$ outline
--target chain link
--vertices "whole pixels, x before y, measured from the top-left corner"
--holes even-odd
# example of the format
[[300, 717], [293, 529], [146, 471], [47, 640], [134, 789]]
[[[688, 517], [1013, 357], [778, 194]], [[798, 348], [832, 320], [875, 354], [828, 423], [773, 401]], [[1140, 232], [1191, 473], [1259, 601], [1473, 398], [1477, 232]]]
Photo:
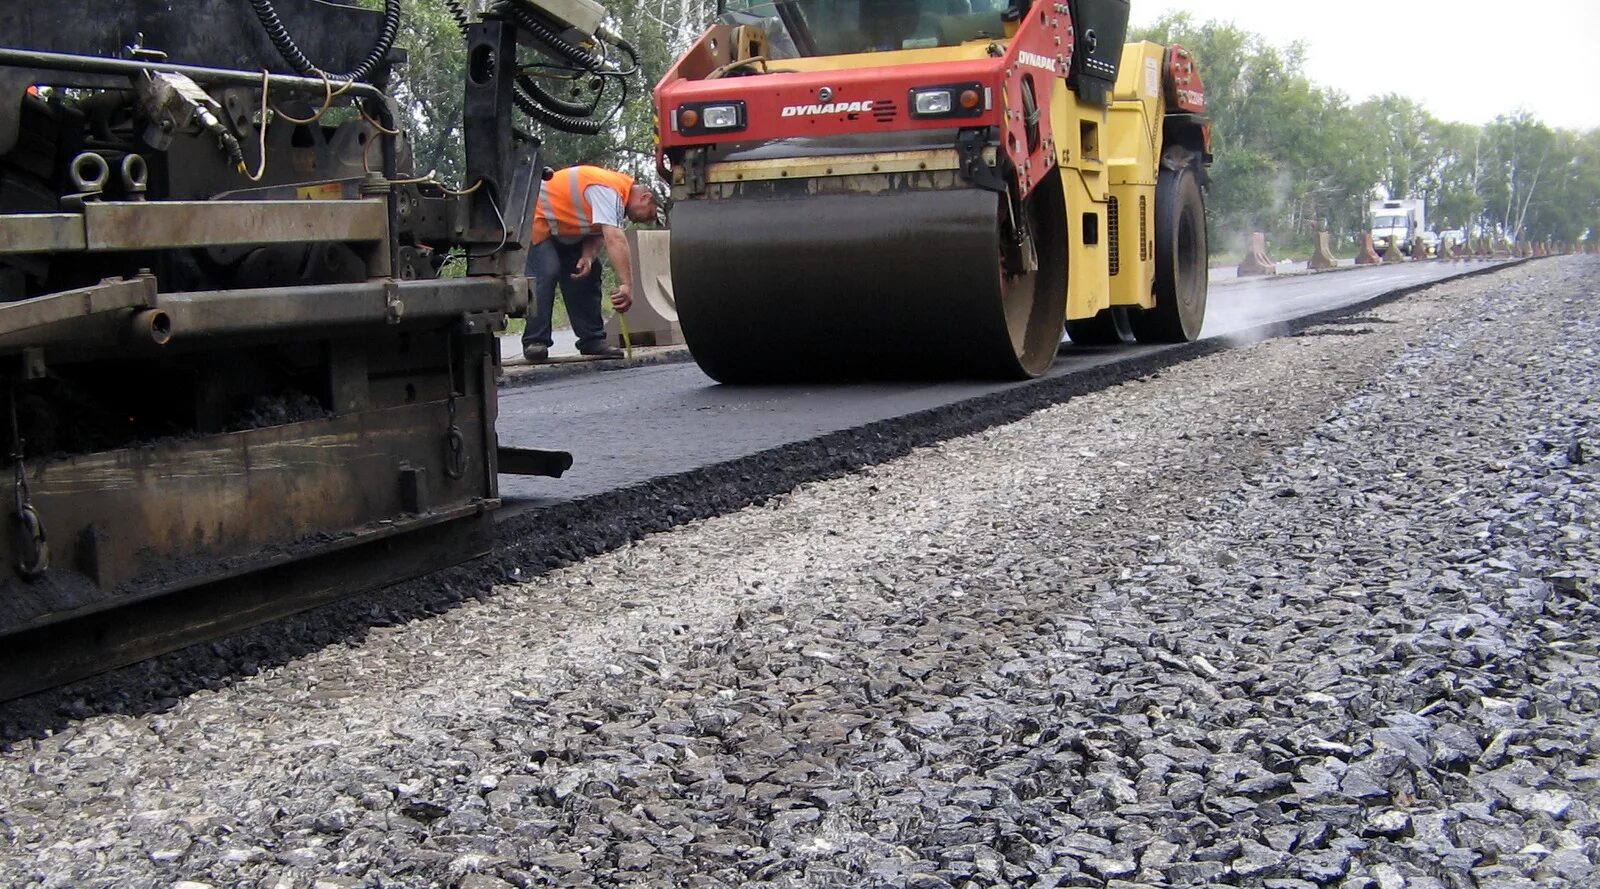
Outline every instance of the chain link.
[[15, 472], [14, 483], [14, 515], [16, 522], [16, 570], [25, 577], [35, 577], [45, 572], [50, 564], [46, 532], [42, 518], [31, 502], [23, 454], [24, 449], [18, 416], [16, 387], [14, 383], [10, 389], [10, 416], [13, 439], [12, 457]]
[[448, 423], [445, 436], [445, 456], [444, 469], [446, 476], [452, 479], [462, 479], [466, 473], [468, 460], [466, 453], [464, 435], [456, 421], [458, 392], [455, 385], [456, 369], [455, 351], [454, 346], [455, 336], [447, 337], [447, 372], [449, 395], [447, 404], [448, 416]]

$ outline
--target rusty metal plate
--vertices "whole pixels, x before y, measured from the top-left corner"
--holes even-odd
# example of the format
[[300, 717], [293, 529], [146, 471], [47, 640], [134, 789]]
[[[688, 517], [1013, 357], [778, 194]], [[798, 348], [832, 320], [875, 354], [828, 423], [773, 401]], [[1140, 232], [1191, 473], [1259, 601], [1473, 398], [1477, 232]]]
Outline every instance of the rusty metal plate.
[[0, 217], [0, 254], [10, 254], [67, 251], [85, 250], [86, 240], [83, 217], [78, 214], [9, 214]]
[[257, 245], [327, 241], [384, 241], [388, 239], [387, 205], [382, 199], [351, 201], [305, 201], [111, 202], [86, 204], [84, 212], [86, 250], [140, 250], [232, 245]]
[[161, 296], [161, 306], [171, 317], [175, 337], [185, 338], [226, 334], [253, 333], [298, 327], [320, 328], [332, 325], [402, 323], [432, 318], [458, 318], [469, 313], [505, 311], [520, 296], [525, 299], [525, 279], [473, 278], [367, 282], [347, 284], [174, 293]]
[[[481, 407], [471, 399], [460, 399], [455, 416], [466, 457], [466, 470], [453, 478], [448, 463], [449, 409], [443, 402], [430, 402], [228, 434], [147, 443], [137, 447], [29, 464], [27, 471], [31, 498], [49, 529], [54, 585], [66, 584], [71, 574], [87, 575], [104, 591], [125, 584], [155, 588], [186, 586], [190, 576], [234, 568], [265, 558], [293, 557], [334, 548], [343, 537], [382, 527], [410, 516], [451, 515], [475, 510], [497, 495], [492, 478], [482, 470], [490, 449], [482, 434]], [[1, 623], [14, 623], [19, 603], [13, 589]], [[8, 574], [14, 561], [10, 541], [0, 541], [0, 556]]]
[[45, 325], [120, 310], [154, 305], [157, 297], [156, 281], [153, 277], [143, 276], [124, 280], [108, 280], [93, 286], [7, 303], [0, 304], [0, 344], [8, 344], [7, 335], [29, 331]]

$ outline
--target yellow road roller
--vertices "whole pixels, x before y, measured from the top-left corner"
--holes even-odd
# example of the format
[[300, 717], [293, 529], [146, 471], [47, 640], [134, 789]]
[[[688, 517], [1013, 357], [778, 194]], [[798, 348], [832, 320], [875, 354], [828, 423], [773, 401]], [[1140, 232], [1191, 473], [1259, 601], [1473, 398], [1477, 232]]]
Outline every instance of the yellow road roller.
[[1184, 342], [1198, 337], [1208, 296], [1204, 191], [1211, 152], [1204, 88], [1191, 53], [1179, 46], [1126, 42], [1128, 0], [770, 0], [733, 4], [673, 65], [656, 88], [657, 166], [673, 190], [671, 260], [679, 320], [692, 355], [707, 374], [724, 383], [924, 377], [1029, 378], [1049, 369], [1065, 331], [1075, 343]]

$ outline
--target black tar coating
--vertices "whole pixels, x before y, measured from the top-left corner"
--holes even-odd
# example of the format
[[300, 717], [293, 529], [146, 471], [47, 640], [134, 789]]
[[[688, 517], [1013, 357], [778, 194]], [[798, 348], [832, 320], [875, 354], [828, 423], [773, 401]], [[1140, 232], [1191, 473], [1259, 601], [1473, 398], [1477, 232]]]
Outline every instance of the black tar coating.
[[[1229, 349], [1230, 336], [1177, 346], [1059, 377], [1048, 377], [928, 411], [893, 418], [585, 499], [511, 517], [499, 523], [500, 541], [487, 557], [213, 641], [199, 644], [79, 682], [0, 705], [0, 748], [64, 728], [73, 721], [109, 712], [137, 716], [168, 709], [191, 692], [225, 687], [237, 680], [335, 644], [358, 645], [371, 628], [406, 623], [448, 611], [468, 599], [487, 598], [495, 584], [522, 582], [623, 546], [646, 535], [762, 503], [806, 483], [843, 476], [906, 455], [914, 449], [1018, 420], [1039, 410], [1112, 385], [1154, 375], [1169, 367]], [[1475, 269], [1458, 276], [1396, 290], [1357, 304], [1241, 332], [1246, 342], [1282, 336], [1333, 334], [1374, 320], [1363, 314], [1419, 290], [1519, 265], [1521, 260]]]

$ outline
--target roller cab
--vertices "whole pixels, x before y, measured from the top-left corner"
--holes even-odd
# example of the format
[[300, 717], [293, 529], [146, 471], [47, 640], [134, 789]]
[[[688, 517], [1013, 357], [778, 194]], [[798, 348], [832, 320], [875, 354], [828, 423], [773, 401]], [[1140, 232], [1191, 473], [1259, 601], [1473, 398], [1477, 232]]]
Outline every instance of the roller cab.
[[1209, 152], [1203, 88], [1187, 51], [1144, 43], [1122, 46], [1129, 8], [1124, 0], [1083, 0], [1068, 4], [929, 0], [797, 0], [736, 5], [674, 64], [655, 91], [660, 173], [673, 185], [672, 262], [680, 321], [690, 350], [707, 374], [724, 382], [863, 377], [1031, 377], [1049, 369], [1066, 328], [1076, 339], [1108, 342], [1128, 333], [1150, 341], [1193, 339], [1204, 317], [1205, 235], [1202, 189]]

